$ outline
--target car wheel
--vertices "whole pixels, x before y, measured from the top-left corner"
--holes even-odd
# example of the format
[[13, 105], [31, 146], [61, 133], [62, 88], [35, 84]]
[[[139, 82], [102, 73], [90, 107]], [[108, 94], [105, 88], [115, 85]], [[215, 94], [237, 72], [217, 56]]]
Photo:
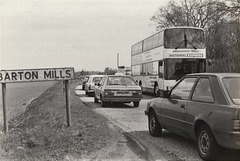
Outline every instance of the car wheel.
[[150, 112], [148, 116], [148, 123], [150, 135], [155, 136], [160, 136], [162, 132], [162, 128], [157, 119], [155, 112], [153, 110], [151, 111]]
[[102, 100], [102, 96], [101, 99], [101, 107], [105, 107], [106, 106], [106, 102]]
[[154, 96], [159, 96], [159, 87], [157, 83], [156, 83], [154, 87]]
[[94, 102], [97, 103], [98, 103], [98, 100], [94, 94]]
[[134, 106], [135, 107], [139, 107], [139, 102], [133, 102]]
[[91, 94], [92, 93], [87, 92], [87, 93], [88, 98]]
[[210, 129], [207, 125], [202, 125], [199, 129], [197, 135], [197, 149], [200, 156], [203, 160], [209, 160], [216, 159], [213, 157], [216, 157], [216, 150], [218, 150], [218, 146], [212, 133]]

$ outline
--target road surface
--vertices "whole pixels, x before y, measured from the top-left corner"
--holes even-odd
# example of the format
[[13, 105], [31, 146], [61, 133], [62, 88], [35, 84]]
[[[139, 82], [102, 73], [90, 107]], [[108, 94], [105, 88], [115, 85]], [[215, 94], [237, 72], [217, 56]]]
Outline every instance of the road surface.
[[[119, 104], [108, 104], [107, 107], [101, 107], [100, 103], [94, 103], [94, 97], [89, 97], [85, 95], [85, 91], [81, 90], [81, 86], [78, 86], [75, 91], [76, 93], [85, 104], [94, 109], [93, 110], [107, 118], [111, 122], [122, 129], [124, 135], [127, 139], [129, 143], [128, 145], [133, 152], [143, 160], [176, 160], [183, 161], [181, 160], [192, 161], [201, 161], [196, 149], [196, 143], [193, 141], [168, 132], [164, 130], [161, 137], [153, 137], [149, 135], [147, 123], [148, 124], [147, 116], [143, 113], [146, 108], [147, 101], [155, 97], [148, 95], [143, 95], [143, 97], [138, 108], [133, 108], [133, 103]], [[227, 155], [233, 155], [232, 154]], [[229, 158], [226, 159], [229, 160]]]

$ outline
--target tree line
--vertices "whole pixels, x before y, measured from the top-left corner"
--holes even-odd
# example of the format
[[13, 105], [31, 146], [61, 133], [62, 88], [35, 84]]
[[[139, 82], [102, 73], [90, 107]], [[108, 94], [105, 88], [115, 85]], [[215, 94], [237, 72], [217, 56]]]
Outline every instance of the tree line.
[[207, 58], [211, 65], [207, 69], [208, 72], [240, 72], [240, 40], [239, 42], [240, 34], [240, 0], [226, 0], [222, 1], [218, 0], [182, 0], [178, 3], [173, 0], [170, 0], [167, 5], [158, 8], [157, 12], [150, 19], [154, 24], [157, 32], [163, 28], [178, 26], [187, 26], [200, 27], [205, 29], [206, 40]]

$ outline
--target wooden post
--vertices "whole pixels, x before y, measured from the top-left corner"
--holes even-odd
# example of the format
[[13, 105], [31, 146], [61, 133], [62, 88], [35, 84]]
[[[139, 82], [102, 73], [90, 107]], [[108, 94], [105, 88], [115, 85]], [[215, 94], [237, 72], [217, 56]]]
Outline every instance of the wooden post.
[[64, 82], [65, 86], [65, 90], [66, 100], [66, 111], [67, 123], [67, 127], [70, 127], [71, 125], [71, 118], [70, 105], [69, 94], [70, 96], [69, 84], [68, 80], [65, 80], [65, 84]]
[[2, 96], [3, 110], [3, 117], [4, 129], [4, 133], [7, 134], [8, 132], [8, 123], [7, 114], [6, 99], [6, 83], [2, 83]]

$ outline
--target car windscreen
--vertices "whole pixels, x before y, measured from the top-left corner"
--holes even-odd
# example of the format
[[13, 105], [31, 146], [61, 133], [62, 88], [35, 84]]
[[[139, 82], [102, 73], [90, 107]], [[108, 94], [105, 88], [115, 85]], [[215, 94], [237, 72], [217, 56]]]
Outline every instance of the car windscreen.
[[226, 88], [229, 95], [234, 103], [239, 105], [240, 103], [240, 78], [238, 77], [226, 77], [228, 78], [223, 78], [223, 82], [225, 87]]
[[107, 85], [116, 85], [131, 86], [137, 86], [137, 84], [134, 80], [134, 79], [130, 77], [120, 76], [111, 76], [113, 77], [108, 77], [108, 80]]

